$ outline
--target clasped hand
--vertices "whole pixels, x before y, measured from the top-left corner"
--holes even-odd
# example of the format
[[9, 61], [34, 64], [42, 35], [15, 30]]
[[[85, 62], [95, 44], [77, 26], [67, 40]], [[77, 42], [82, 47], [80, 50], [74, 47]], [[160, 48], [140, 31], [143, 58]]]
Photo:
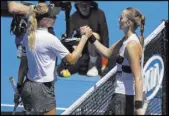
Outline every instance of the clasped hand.
[[82, 26], [84, 27], [80, 27], [80, 31], [81, 35], [84, 35], [88, 37], [86, 38], [90, 38], [91, 37], [93, 33], [91, 28], [88, 26]]

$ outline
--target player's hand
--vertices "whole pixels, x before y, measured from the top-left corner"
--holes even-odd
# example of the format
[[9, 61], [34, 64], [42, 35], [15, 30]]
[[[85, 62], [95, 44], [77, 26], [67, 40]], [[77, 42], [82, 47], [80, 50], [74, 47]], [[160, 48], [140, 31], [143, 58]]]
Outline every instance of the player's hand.
[[19, 93], [15, 93], [14, 96], [14, 102], [15, 104], [19, 104], [20, 100], [19, 102], [21, 96], [20, 95]]
[[63, 40], [67, 38], [67, 34], [65, 33], [66, 34], [62, 34], [61, 39]]
[[18, 93], [15, 93], [14, 96], [14, 103], [17, 104], [20, 102], [20, 100], [19, 102], [21, 95], [20, 97], [21, 90], [22, 92], [22, 87], [24, 86], [17, 84], [17, 87]]
[[140, 109], [136, 109], [136, 115], [144, 115], [144, 112], [142, 108], [138, 108]]
[[91, 37], [93, 33], [91, 28], [88, 26], [82, 26], [84, 27], [80, 27], [80, 31], [81, 35], [86, 35], [88, 39], [89, 38]]

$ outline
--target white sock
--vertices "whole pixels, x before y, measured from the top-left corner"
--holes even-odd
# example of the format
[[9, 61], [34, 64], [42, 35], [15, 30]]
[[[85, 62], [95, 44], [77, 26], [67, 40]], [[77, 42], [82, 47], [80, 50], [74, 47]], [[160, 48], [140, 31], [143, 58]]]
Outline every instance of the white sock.
[[90, 56], [90, 62], [94, 64], [96, 63], [97, 57], [98, 56], [92, 57], [94, 56]]

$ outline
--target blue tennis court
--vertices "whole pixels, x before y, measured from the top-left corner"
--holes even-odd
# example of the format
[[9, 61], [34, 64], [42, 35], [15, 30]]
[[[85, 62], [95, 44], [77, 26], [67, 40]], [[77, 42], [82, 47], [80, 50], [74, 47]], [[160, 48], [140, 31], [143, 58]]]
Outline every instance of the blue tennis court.
[[[146, 37], [160, 24], [163, 19], [168, 19], [168, 2], [160, 1], [149, 2], [143, 1], [122, 2], [118, 1], [113, 2], [109, 1], [105, 2], [101, 1], [99, 3], [98, 1], [99, 7], [99, 8], [103, 10], [105, 13], [107, 21], [109, 32], [109, 39], [110, 45], [119, 39], [120, 39], [123, 34], [123, 32], [119, 30], [118, 22], [117, 20], [121, 14], [122, 10], [128, 7], [135, 7], [137, 8], [145, 15], [146, 19], [145, 29], [144, 36]], [[1, 17], [1, 112], [4, 111], [12, 111], [14, 103], [13, 102], [13, 96], [14, 92], [11, 86], [9, 81], [9, 77], [12, 76], [17, 80], [19, 61], [16, 56], [16, 52], [15, 39], [14, 35], [10, 35], [10, 26], [12, 19], [13, 18], [9, 18]], [[68, 78], [62, 78], [57, 76], [56, 87], [55, 93], [56, 93], [57, 110], [57, 114], [60, 114], [74, 102], [82, 95], [100, 79], [100, 77], [89, 77], [76, 74]], [[55, 31], [56, 34], [58, 38], [61, 38], [61, 36], [65, 31], [65, 18], [63, 10], [57, 17], [57, 19], [54, 27]], [[72, 9], [71, 13], [75, 12], [74, 4], [72, 4]], [[19, 107], [17, 111], [24, 109]], [[36, 3], [38, 2], [32, 1], [33, 2], [29, 1], [31, 3]]]

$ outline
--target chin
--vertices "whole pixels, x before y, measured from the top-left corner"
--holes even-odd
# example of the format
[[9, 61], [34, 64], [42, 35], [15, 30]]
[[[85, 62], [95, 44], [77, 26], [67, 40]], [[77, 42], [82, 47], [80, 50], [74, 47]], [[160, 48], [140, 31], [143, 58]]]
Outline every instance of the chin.
[[80, 13], [84, 16], [88, 16], [90, 13], [90, 11], [80, 11]]
[[88, 13], [82, 13], [83, 16], [88, 16], [90, 14]]

